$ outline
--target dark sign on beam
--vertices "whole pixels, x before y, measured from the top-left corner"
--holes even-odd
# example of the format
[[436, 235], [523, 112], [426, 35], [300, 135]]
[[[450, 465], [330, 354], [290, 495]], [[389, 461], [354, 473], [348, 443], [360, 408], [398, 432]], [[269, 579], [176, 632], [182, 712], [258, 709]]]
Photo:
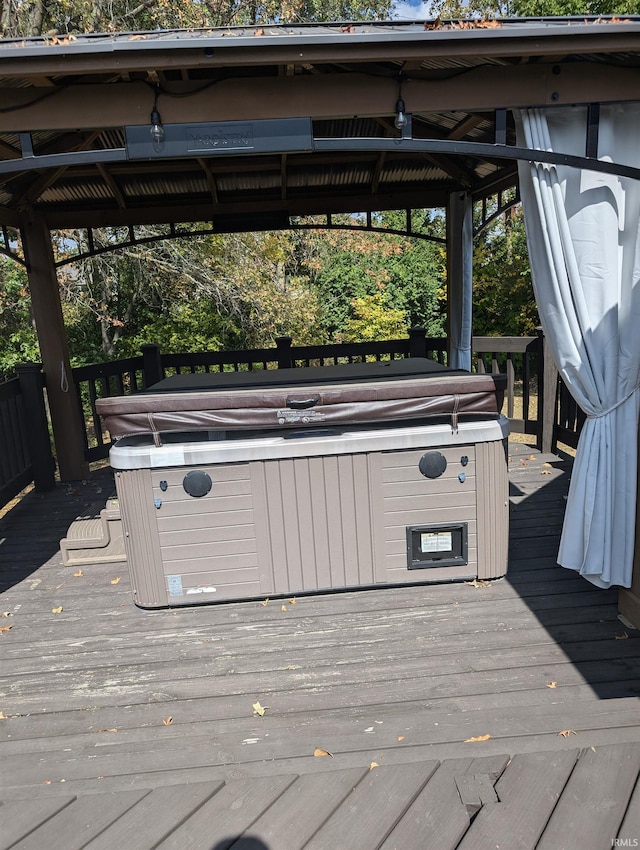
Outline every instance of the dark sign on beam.
[[221, 122], [160, 125], [163, 138], [152, 138], [150, 125], [125, 127], [127, 159], [181, 158], [181, 157], [272, 153], [298, 151], [311, 151], [313, 147], [312, 122], [310, 118]]

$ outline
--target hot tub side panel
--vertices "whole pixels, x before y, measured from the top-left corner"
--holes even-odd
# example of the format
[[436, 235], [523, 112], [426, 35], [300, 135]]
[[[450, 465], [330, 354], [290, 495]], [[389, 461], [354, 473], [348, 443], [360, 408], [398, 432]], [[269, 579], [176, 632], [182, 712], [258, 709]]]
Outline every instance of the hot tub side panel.
[[476, 467], [477, 477], [480, 484], [477, 495], [478, 572], [478, 579], [494, 579], [504, 576], [508, 569], [509, 513], [508, 473], [505, 444], [501, 441], [476, 443]]
[[147, 468], [115, 473], [115, 481], [122, 520], [124, 544], [130, 575], [134, 602], [144, 607], [158, 607], [167, 605], [166, 585], [162, 569], [162, 555], [157, 530], [151, 473]]
[[[426, 478], [418, 468], [424, 449], [398, 450], [203, 465], [196, 468], [211, 478], [210, 491], [201, 496], [190, 496], [182, 486], [189, 467], [118, 471], [116, 478], [125, 526], [125, 541], [136, 603], [144, 607], [178, 605], [350, 587], [496, 577], [506, 572], [508, 518], [505, 457], [501, 440], [473, 445], [454, 445], [437, 449], [446, 460], [446, 470], [436, 478]], [[449, 566], [431, 565], [408, 570], [407, 535], [408, 526], [440, 526], [444, 523], [464, 524], [468, 542], [467, 563]]]

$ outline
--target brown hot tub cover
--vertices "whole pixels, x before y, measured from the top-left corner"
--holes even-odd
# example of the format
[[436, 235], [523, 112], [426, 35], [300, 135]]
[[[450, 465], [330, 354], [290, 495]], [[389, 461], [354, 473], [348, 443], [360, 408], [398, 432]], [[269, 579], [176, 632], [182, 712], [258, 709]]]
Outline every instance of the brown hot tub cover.
[[144, 392], [133, 395], [98, 399], [96, 407], [113, 439], [133, 434], [201, 431], [206, 430], [241, 430], [393, 422], [416, 419], [451, 417], [454, 428], [458, 417], [495, 417], [500, 411], [506, 379], [503, 375], [483, 375], [451, 370], [428, 359], [414, 358], [389, 362], [229, 373], [177, 375], [166, 379]]

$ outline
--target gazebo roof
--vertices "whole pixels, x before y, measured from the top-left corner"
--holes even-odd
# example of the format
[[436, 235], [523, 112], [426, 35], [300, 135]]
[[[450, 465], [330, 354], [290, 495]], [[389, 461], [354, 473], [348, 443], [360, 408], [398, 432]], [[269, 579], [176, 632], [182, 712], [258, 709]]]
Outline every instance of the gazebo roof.
[[[640, 16], [628, 19], [535, 19], [446, 24], [441, 22], [278, 25], [188, 31], [75, 35], [0, 41], [0, 225], [17, 227], [22, 211], [40, 210], [50, 228], [213, 220], [221, 230], [286, 226], [290, 216], [444, 206], [452, 192], [461, 189], [480, 199], [517, 183], [516, 162], [507, 149], [516, 142], [510, 108], [637, 100], [640, 89]], [[429, 141], [418, 149], [393, 126], [399, 95], [412, 117], [411, 139]], [[148, 132], [155, 104], [167, 136], [156, 151]]]

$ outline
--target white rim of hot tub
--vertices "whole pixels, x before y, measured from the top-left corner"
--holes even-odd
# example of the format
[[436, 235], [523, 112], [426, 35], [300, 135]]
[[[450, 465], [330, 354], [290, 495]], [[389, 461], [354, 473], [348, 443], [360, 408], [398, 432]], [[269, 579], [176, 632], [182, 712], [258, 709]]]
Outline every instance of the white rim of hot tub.
[[222, 463], [257, 461], [346, 454], [359, 454], [380, 451], [395, 451], [471, 444], [504, 440], [509, 434], [509, 423], [502, 414], [495, 419], [485, 420], [460, 421], [454, 430], [449, 423], [390, 426], [368, 429], [331, 428], [331, 433], [297, 431], [271, 433], [266, 431], [264, 436], [238, 437], [236, 432], [230, 440], [221, 432], [214, 432], [200, 441], [176, 442], [178, 435], [172, 435], [172, 441], [159, 446], [154, 445], [152, 435], [136, 435], [122, 438], [111, 447], [109, 455], [111, 466], [117, 470], [175, 467]]

